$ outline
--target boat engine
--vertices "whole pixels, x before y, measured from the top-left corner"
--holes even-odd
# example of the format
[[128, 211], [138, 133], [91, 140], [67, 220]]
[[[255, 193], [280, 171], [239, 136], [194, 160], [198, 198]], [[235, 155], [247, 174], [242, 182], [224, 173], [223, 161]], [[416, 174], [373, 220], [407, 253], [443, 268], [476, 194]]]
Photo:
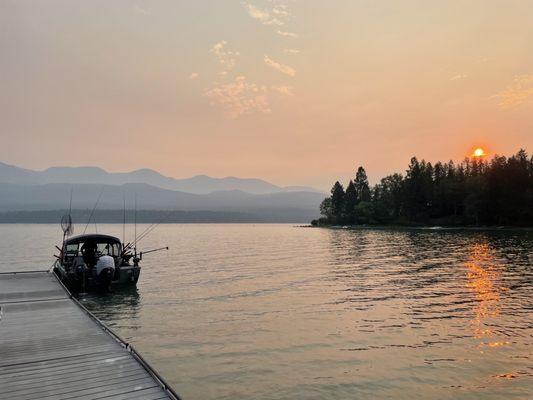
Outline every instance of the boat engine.
[[105, 255], [100, 257], [99, 258], [95, 267], [96, 271], [96, 277], [99, 284], [101, 288], [105, 289], [109, 289], [115, 273], [115, 262], [112, 256]]

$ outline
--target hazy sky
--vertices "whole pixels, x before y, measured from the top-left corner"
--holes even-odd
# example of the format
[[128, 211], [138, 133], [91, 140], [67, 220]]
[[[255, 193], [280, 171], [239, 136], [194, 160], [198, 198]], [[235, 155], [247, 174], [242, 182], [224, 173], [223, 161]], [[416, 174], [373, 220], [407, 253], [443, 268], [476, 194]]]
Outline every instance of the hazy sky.
[[472, 146], [482, 145], [492, 152], [508, 154], [522, 147], [533, 152], [533, 1], [295, 1], [118, 1], [44, 1], [0, 0], [0, 161], [37, 169], [58, 165], [97, 165], [114, 172], [149, 167], [176, 178], [196, 175], [260, 177], [278, 184], [306, 184], [327, 189], [337, 177], [348, 178], [357, 166], [363, 164], [373, 179], [404, 169], [412, 154], [430, 160], [462, 159]]

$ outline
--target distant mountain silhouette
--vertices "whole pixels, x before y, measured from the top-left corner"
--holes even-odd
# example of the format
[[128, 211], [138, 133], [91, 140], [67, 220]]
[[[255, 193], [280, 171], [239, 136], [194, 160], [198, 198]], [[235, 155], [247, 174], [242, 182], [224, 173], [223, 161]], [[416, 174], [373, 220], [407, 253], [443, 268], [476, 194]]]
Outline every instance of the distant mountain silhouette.
[[8, 183], [20, 185], [39, 185], [56, 183], [122, 185], [133, 183], [142, 183], [160, 188], [196, 194], [206, 194], [218, 191], [238, 190], [252, 194], [265, 194], [285, 192], [321, 192], [313, 188], [301, 186], [280, 187], [260, 179], [246, 179], [234, 177], [215, 178], [204, 175], [200, 175], [185, 179], [176, 179], [164, 176], [156, 171], [149, 169], [141, 169], [130, 172], [120, 173], [110, 173], [98, 167], [52, 167], [40, 172], [6, 164], [0, 162], [0, 183]]
[[122, 185], [80, 184], [55, 183], [39, 185], [34, 184], [24, 184], [0, 183], [0, 212], [56, 210], [68, 208], [71, 188], [73, 192], [73, 209], [93, 209], [100, 192], [103, 192], [98, 206], [98, 210], [113, 210], [122, 209], [124, 198], [128, 209], [133, 208], [133, 201], [136, 196], [139, 210], [165, 210], [231, 212], [246, 213], [253, 221], [253, 216], [258, 217], [258, 221], [277, 221], [304, 222], [319, 216], [318, 207], [326, 195], [315, 192], [284, 192], [261, 194], [251, 194], [238, 190], [218, 191], [207, 194], [195, 194], [164, 189], [142, 183], [130, 183]]

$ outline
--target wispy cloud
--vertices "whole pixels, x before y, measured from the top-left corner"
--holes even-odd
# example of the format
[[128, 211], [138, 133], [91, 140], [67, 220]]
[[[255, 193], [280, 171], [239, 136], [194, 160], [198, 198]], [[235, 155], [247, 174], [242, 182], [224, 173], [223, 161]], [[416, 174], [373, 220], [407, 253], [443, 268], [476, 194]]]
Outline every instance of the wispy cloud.
[[299, 36], [295, 33], [286, 31], [277, 30], [277, 33], [282, 36], [294, 38], [298, 37]]
[[195, 72], [192, 72], [189, 77], [189, 79], [193, 80], [198, 78], [199, 76], [199, 74]]
[[250, 16], [265, 25], [282, 26], [286, 24], [290, 19], [291, 17], [288, 6], [284, 3], [279, 1], [269, 1], [267, 6], [263, 7], [259, 7], [247, 1], [243, 1], [242, 4]]
[[144, 8], [136, 4], [135, 6], [134, 4], [134, 9], [135, 13], [142, 15], [143, 15], [147, 16], [151, 14], [151, 10], [147, 8]]
[[217, 58], [219, 63], [223, 66], [225, 71], [231, 70], [235, 66], [236, 62], [236, 57], [240, 55], [239, 52], [235, 51], [227, 50], [226, 47], [227, 43], [224, 39], [214, 45], [211, 49], [210, 52], [214, 54]]
[[270, 58], [266, 55], [264, 57], [264, 62], [269, 66], [279, 71], [280, 72], [290, 76], [293, 77], [296, 75], [296, 70], [291, 67], [278, 62]]
[[[230, 119], [234, 119], [246, 114], [259, 113], [267, 114], [271, 112], [269, 97], [275, 94], [289, 96], [293, 96], [293, 87], [284, 85], [275, 85], [267, 86], [251, 81], [243, 73], [237, 73], [237, 57], [240, 55], [238, 51], [232, 50], [225, 40], [221, 40], [210, 48], [210, 53], [214, 55], [219, 65], [219, 70], [213, 83], [202, 94], [209, 99], [211, 105], [222, 108], [224, 115]], [[276, 61], [265, 55], [264, 62], [269, 66], [286, 75], [295, 76], [296, 72], [294, 68]], [[196, 72], [191, 72], [189, 79], [197, 79], [200, 75]]]
[[533, 99], [533, 75], [521, 75], [515, 77], [512, 84], [505, 89], [500, 92], [497, 96], [500, 100], [499, 105], [503, 108], [510, 108], [524, 103]]
[[281, 94], [289, 96], [294, 96], [293, 89], [291, 86], [287, 86], [281, 85], [279, 86], [272, 86], [271, 89]]
[[272, 9], [272, 13], [276, 15], [278, 15], [286, 19], [290, 19], [290, 15], [288, 6], [287, 5], [283, 3], [281, 3], [274, 5], [274, 7]]
[[265, 25], [275, 26], [276, 28], [275, 32], [281, 36], [292, 38], [299, 37], [296, 33], [286, 30], [282, 30], [281, 27], [285, 27], [292, 18], [289, 7], [283, 0], [268, 0], [268, 6], [259, 7], [247, 1], [243, 1], [242, 4], [250, 16]]
[[458, 80], [465, 79], [468, 77], [466, 74], [458, 74], [456, 75], [451, 77], [450, 80], [450, 81], [454, 81]]
[[266, 113], [271, 113], [266, 94], [267, 89], [254, 83], [248, 82], [245, 76], [237, 76], [233, 81], [217, 84], [203, 94], [210, 100], [211, 104], [221, 106], [224, 110], [224, 114], [229, 118], [234, 119], [242, 115], [255, 112]]
[[270, 11], [269, 10], [260, 8], [252, 4], [247, 2], [242, 2], [247, 11], [250, 16], [255, 19], [260, 21], [263, 25], [275, 25], [280, 26], [284, 25], [284, 21], [282, 20], [288, 16], [288, 13], [282, 15], [279, 10], [275, 8]]
[[284, 52], [288, 54], [299, 54], [300, 52], [300, 50], [296, 49], [284, 49]]

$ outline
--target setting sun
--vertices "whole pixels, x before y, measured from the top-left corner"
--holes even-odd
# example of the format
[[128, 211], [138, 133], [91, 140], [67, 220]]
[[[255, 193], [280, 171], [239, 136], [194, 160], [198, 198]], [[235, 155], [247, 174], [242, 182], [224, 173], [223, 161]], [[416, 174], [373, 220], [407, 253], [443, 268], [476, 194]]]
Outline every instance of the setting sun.
[[472, 157], [480, 158], [486, 156], [485, 150], [479, 147], [473, 151]]

